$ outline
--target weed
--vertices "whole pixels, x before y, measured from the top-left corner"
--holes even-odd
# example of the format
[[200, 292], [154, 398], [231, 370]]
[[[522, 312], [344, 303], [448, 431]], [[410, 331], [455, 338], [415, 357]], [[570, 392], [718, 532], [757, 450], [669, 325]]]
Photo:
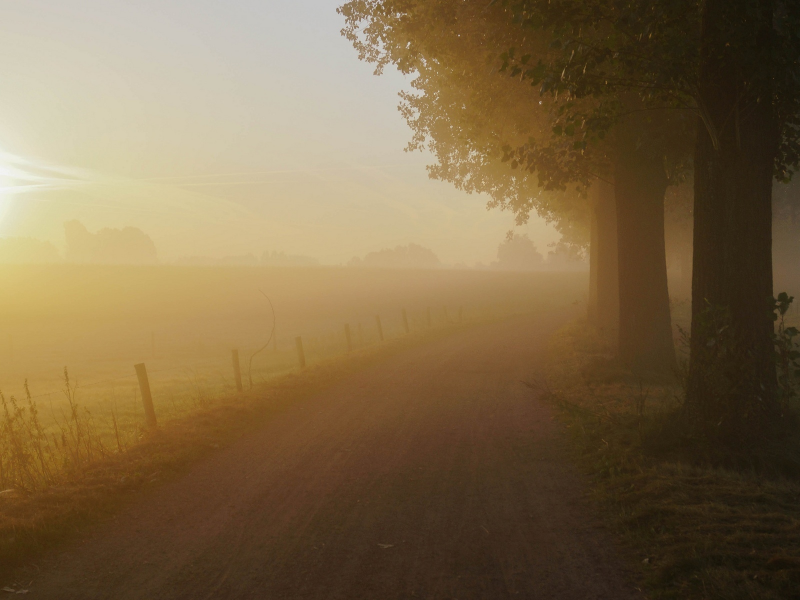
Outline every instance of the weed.
[[[780, 599], [800, 597], [800, 478], [793, 466], [793, 444], [785, 439], [777, 440], [771, 449], [755, 456], [743, 452], [726, 461], [720, 453], [698, 445], [685, 427], [681, 382], [637, 382], [624, 372], [612, 379], [605, 370], [592, 367], [609, 361], [610, 351], [603, 349], [585, 324], [573, 324], [552, 339], [546, 383], [538, 385], [557, 410], [570, 435], [576, 459], [592, 477], [594, 495], [654, 596], [662, 598]], [[577, 371], [586, 374], [583, 380], [574, 376]]]

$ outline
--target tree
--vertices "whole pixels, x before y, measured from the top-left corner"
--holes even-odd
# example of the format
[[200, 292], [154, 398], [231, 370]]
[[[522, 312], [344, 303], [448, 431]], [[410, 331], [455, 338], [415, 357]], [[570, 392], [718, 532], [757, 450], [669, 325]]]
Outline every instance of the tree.
[[420, 245], [412, 243], [406, 246], [398, 246], [393, 249], [383, 249], [379, 251], [368, 253], [363, 260], [355, 257], [349, 262], [348, 266], [380, 268], [432, 269], [441, 267], [441, 263], [433, 251]]
[[[341, 7], [349, 25], [344, 31], [359, 49], [360, 57], [377, 62], [379, 70], [389, 63], [417, 76], [412, 85], [420, 93], [404, 95], [404, 112], [415, 133], [412, 148], [426, 142], [440, 163], [430, 172], [467, 189], [491, 193], [493, 206], [510, 207], [520, 216], [534, 209], [548, 214], [541, 195], [525, 193], [532, 189], [566, 190], [572, 183], [585, 190], [593, 182], [616, 180], [616, 209], [608, 202], [595, 203], [590, 214], [582, 205], [583, 215], [593, 214], [595, 241], [617, 235], [626, 254], [619, 266], [619, 294], [606, 294], [601, 304], [597, 292], [608, 287], [595, 272], [592, 297], [595, 315], [615, 304], [620, 296], [620, 355], [624, 362], [641, 369], [670, 369], [674, 360], [663, 237], [663, 197], [671, 178], [663, 147], [681, 129], [673, 124], [681, 118], [665, 113], [631, 115], [624, 127], [609, 136], [624, 109], [635, 114], [641, 102], [635, 96], [624, 102], [620, 90], [614, 95], [596, 93], [596, 85], [575, 90], [563, 85], [570, 62], [561, 61], [565, 46], [557, 23], [538, 27], [535, 35], [530, 35], [527, 13], [513, 3], [456, 2], [449, 0], [434, 2], [355, 0]], [[560, 225], [572, 216], [560, 196], [552, 194]], [[595, 211], [617, 216], [615, 229]], [[616, 244], [596, 243], [595, 248], [612, 251]], [[594, 267], [612, 261], [592, 260]], [[551, 18], [546, 8], [539, 16]], [[515, 170], [513, 176], [501, 163]], [[677, 149], [685, 153], [686, 144]]]
[[795, 291], [800, 285], [800, 243], [800, 183], [795, 179], [788, 185], [776, 182], [773, 189], [773, 257], [776, 286], [780, 289]]
[[800, 58], [800, 6], [796, 3], [765, 0], [708, 0], [704, 3], [696, 98], [702, 126], [698, 130], [695, 158], [695, 199], [692, 348], [693, 358], [689, 384], [689, 399], [696, 412], [707, 419], [718, 419], [721, 409], [707, 400], [715, 395], [707, 388], [703, 373], [707, 366], [698, 358], [707, 355], [705, 347], [716, 338], [706, 325], [705, 311], [719, 307], [725, 311], [732, 330], [728, 339], [740, 361], [719, 365], [733, 385], [724, 401], [732, 410], [724, 410], [732, 434], [753, 429], [756, 424], [773, 420], [778, 412], [772, 317], [773, 276], [772, 257], [772, 189], [774, 176], [787, 180], [798, 165], [800, 137], [800, 79], [797, 65]]
[[156, 248], [151, 238], [137, 228], [127, 227], [120, 229], [105, 228], [92, 235], [80, 221], [69, 221], [64, 224], [66, 243], [66, 250], [65, 257], [67, 261], [81, 263], [118, 264], [153, 264], [157, 262], [157, 255]]
[[599, 180], [590, 189], [590, 220], [591, 226], [590, 265], [589, 318], [602, 332], [607, 334], [618, 330], [620, 310], [619, 297], [619, 270], [616, 201], [614, 184]]
[[[625, 90], [651, 109], [659, 104], [694, 115], [696, 135], [694, 154], [694, 229], [692, 347], [687, 402], [696, 421], [730, 425], [729, 432], [758, 430], [757, 424], [772, 420], [777, 412], [772, 318], [771, 195], [773, 176], [786, 181], [797, 168], [800, 151], [800, 76], [800, 3], [777, 0], [632, 0], [621, 4], [610, 0], [509, 0], [503, 4], [532, 29], [558, 32], [562, 55], [542, 70], [542, 86], [571, 94], [610, 98]], [[709, 386], [709, 370], [720, 373], [728, 390], [721, 394]], [[718, 347], [723, 330], [726, 350], [707, 351]], [[580, 116], [571, 110], [566, 121]]]
[[533, 241], [526, 235], [512, 235], [501, 244], [498, 248], [497, 256], [498, 260], [492, 264], [493, 268], [504, 270], [522, 271], [539, 270], [543, 268], [544, 264], [544, 257], [538, 251]]

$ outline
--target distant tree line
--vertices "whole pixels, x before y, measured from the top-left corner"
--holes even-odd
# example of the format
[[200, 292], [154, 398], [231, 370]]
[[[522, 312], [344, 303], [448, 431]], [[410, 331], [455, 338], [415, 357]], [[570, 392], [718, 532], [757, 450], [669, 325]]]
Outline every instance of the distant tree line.
[[78, 221], [74, 220], [64, 224], [66, 245], [65, 260], [72, 263], [105, 264], [154, 264], [158, 262], [156, 247], [151, 238], [139, 229], [134, 227], [125, 227], [121, 229], [104, 228], [94, 233], [90, 233], [86, 227]]
[[[429, 173], [466, 191], [487, 193], [490, 206], [511, 210], [522, 223], [533, 210], [555, 224], [566, 242], [590, 246], [590, 319], [601, 328], [614, 333], [619, 363], [637, 373], [670, 373], [676, 367], [667, 273], [666, 235], [680, 245], [687, 230], [691, 232], [691, 270], [682, 256], [682, 271], [691, 271], [691, 342], [684, 415], [688, 429], [736, 443], [767, 442], [786, 413], [776, 376], [773, 282], [773, 190], [791, 180], [800, 162], [800, 3], [781, 0], [493, 0], [348, 0], [338, 9], [345, 19], [344, 33], [364, 60], [375, 64], [378, 73], [391, 64], [412, 78], [411, 91], [402, 93], [401, 110], [412, 130], [410, 149], [428, 149], [436, 160]], [[776, 207], [792, 220], [793, 204], [782, 200]]]
[[280, 267], [308, 267], [320, 265], [318, 260], [311, 257], [299, 255], [288, 255], [282, 252], [275, 251], [263, 253], [260, 259], [251, 253], [240, 255], [225, 256], [220, 258], [215, 258], [204, 256], [196, 256], [184, 257], [177, 260], [176, 264], [187, 266], [257, 266]]
[[62, 262], [89, 264], [154, 264], [158, 262], [156, 247], [151, 238], [136, 227], [127, 227], [120, 229], [104, 228], [93, 234], [79, 221], [73, 220], [64, 224], [65, 240], [65, 251], [63, 256], [51, 242], [19, 237], [0, 238], [0, 264], [42, 264]]
[[420, 245], [412, 243], [404, 246], [400, 245], [392, 249], [384, 249], [366, 254], [363, 258], [355, 257], [346, 264], [352, 267], [421, 269], [433, 269], [442, 267], [442, 263], [433, 251]]

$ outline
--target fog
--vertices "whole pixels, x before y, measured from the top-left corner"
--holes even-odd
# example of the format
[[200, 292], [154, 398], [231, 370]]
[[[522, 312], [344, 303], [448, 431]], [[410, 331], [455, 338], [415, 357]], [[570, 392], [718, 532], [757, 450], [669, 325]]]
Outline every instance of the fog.
[[800, 3], [756, 0], [524, 0], [24, 0], [0, 6], [0, 593], [53, 599], [424, 598], [797, 598], [800, 477], [800, 196]]
[[[338, 34], [343, 25], [333, 0], [210, 2], [123, 2], [41, 0], [6, 4], [0, 10], [0, 174], [0, 237], [27, 237], [49, 242], [64, 252], [63, 223], [77, 219], [93, 232], [106, 228], [136, 227], [151, 237], [164, 263], [195, 256], [219, 258], [276, 251], [312, 257], [323, 264], [345, 264], [354, 257], [413, 242], [432, 249], [445, 265], [487, 263], [496, 259], [497, 246], [515, 225], [511, 215], [485, 210], [486, 198], [457, 192], [450, 185], [428, 179], [425, 166], [433, 161], [427, 154], [403, 152], [410, 135], [397, 110], [397, 91], [408, 88], [408, 81], [396, 73], [374, 78], [371, 67], [356, 60], [349, 43]], [[531, 236], [542, 249], [558, 240], [559, 235], [535, 215], [529, 225], [516, 229]]]

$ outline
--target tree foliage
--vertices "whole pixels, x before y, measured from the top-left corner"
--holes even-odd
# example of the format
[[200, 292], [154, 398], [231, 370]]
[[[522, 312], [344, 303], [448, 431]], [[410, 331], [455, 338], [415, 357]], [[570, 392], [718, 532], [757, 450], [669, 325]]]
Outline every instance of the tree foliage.
[[[584, 198], [574, 184], [587, 184], [592, 174], [587, 161], [582, 159], [579, 174], [561, 161], [569, 156], [568, 141], [552, 138], [551, 127], [557, 106], [556, 99], [542, 98], [538, 91], [511, 78], [501, 71], [500, 54], [511, 45], [524, 42], [521, 30], [507, 21], [505, 12], [498, 7], [487, 9], [486, 3], [445, 0], [430, 2], [415, 0], [401, 2], [354, 0], [339, 8], [347, 21], [343, 34], [352, 41], [362, 59], [375, 63], [378, 74], [390, 63], [413, 78], [410, 92], [401, 93], [401, 112], [414, 132], [408, 150], [429, 150], [436, 158], [436, 164], [428, 168], [432, 177], [451, 182], [464, 191], [487, 194], [490, 198], [489, 207], [510, 210], [515, 214], [518, 224], [524, 224], [533, 210], [556, 225], [568, 242], [584, 244], [589, 237]], [[523, 169], [510, 155], [510, 149], [527, 144], [541, 149], [536, 169]], [[538, 51], [547, 52], [547, 44], [541, 40]]]

